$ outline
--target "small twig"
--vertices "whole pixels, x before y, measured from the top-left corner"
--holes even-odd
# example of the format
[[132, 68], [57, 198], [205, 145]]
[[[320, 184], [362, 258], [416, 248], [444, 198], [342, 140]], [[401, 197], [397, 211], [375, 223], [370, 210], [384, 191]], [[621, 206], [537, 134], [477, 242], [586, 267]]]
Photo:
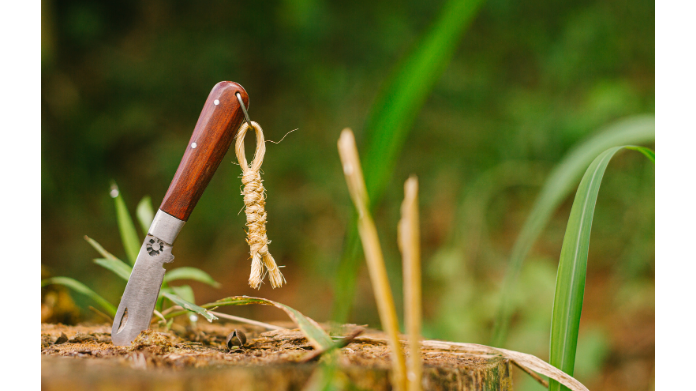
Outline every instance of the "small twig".
[[346, 346], [352, 342], [356, 337], [363, 333], [365, 329], [361, 327], [359, 327], [351, 331], [352, 332], [347, 335], [343, 338], [328, 348], [321, 350], [317, 350], [313, 351], [305, 356], [299, 361], [304, 363], [312, 361], [318, 358], [324, 354], [334, 350], [342, 348]]
[[422, 304], [421, 291], [421, 278], [420, 241], [418, 203], [418, 179], [412, 175], [404, 184], [404, 198], [401, 208], [402, 216], [398, 226], [398, 239], [399, 247], [402, 253], [404, 286], [404, 306], [406, 330], [408, 336], [410, 356], [408, 363], [408, 373], [407, 378], [409, 391], [421, 391], [422, 368], [420, 342], [421, 324], [421, 308]]
[[549, 382], [541, 377], [536, 373], [530, 370], [523, 366], [522, 366], [514, 360], [511, 360], [513, 364], [525, 372], [543, 386], [548, 389], [549, 387]]
[[350, 195], [358, 212], [358, 229], [364, 252], [382, 326], [389, 336], [393, 369], [393, 383], [395, 391], [406, 391], [406, 368], [404, 356], [399, 339], [399, 330], [398, 321], [381, 248], [376, 228], [368, 207], [368, 197], [353, 133], [347, 128], [342, 131], [338, 143], [338, 149]]
[[93, 311], [98, 315], [104, 318], [110, 322], [108, 323], [113, 323], [113, 318], [99, 310], [91, 306], [88, 306], [89, 309]]
[[160, 314], [164, 316], [168, 314], [173, 311], [177, 310], [182, 310], [184, 309], [180, 306], [177, 305], [170, 307], [165, 310], [163, 310]]
[[245, 323], [258, 326], [263, 327], [270, 330], [276, 330], [287, 329], [284, 327], [278, 326], [265, 323], [244, 318], [214, 311], [208, 310], [211, 314], [223, 318], [237, 321], [241, 323]]

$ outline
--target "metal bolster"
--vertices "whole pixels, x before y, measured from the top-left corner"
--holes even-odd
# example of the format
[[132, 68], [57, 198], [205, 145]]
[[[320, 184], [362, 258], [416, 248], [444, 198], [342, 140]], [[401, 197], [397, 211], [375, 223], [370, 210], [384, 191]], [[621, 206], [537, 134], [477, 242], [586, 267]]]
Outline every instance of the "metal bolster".
[[170, 245], [172, 245], [185, 223], [185, 221], [180, 220], [160, 210], [158, 210], [149, 229], [148, 233], [153, 236]]

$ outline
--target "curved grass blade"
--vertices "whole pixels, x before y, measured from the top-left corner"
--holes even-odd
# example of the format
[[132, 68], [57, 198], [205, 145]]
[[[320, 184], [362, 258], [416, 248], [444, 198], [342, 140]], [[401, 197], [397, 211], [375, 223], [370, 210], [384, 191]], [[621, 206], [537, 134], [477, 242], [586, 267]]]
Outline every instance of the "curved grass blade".
[[113, 272], [117, 275], [122, 278], [126, 281], [128, 281], [132, 271], [132, 267], [117, 259], [98, 258], [93, 260], [95, 263]]
[[192, 280], [200, 282], [207, 284], [216, 288], [220, 288], [220, 284], [216, 281], [205, 272], [197, 268], [191, 267], [180, 267], [166, 272], [164, 278], [164, 282], [168, 283], [175, 280], [180, 280], [185, 279]]
[[635, 150], [641, 153], [654, 163], [655, 163], [655, 152], [651, 149], [646, 147], [638, 146], [629, 146], [625, 148], [631, 150]]
[[[415, 119], [433, 87], [448, 64], [463, 33], [479, 10], [482, 0], [449, 0], [443, 7], [438, 19], [413, 50], [391, 73], [390, 77], [373, 104], [365, 128], [366, 139], [363, 163], [366, 185], [369, 196], [369, 205], [374, 205], [381, 199], [404, 143]], [[351, 221], [347, 230], [343, 253], [338, 268], [335, 284], [336, 288], [332, 318], [336, 321], [342, 323], [347, 319], [353, 299], [357, 274], [361, 252], [355, 216]]]
[[204, 308], [188, 301], [173, 293], [167, 292], [163, 292], [162, 295], [174, 303], [180, 306], [186, 310], [199, 314], [210, 322], [219, 318], [209, 312]]
[[[553, 307], [549, 363], [572, 376], [574, 372], [575, 359], [586, 277], [587, 263], [591, 230], [595, 207], [601, 183], [608, 163], [619, 150], [627, 148], [644, 152], [638, 147], [629, 146], [611, 148], [600, 154], [590, 165], [586, 171], [576, 193], [567, 226], [560, 256], [556, 285], [556, 290]], [[557, 381], [553, 380], [549, 384], [549, 390], [559, 391], [562, 387]]]
[[53, 284], [62, 285], [89, 297], [97, 303], [113, 318], [116, 313], [116, 308], [110, 303], [102, 297], [82, 283], [71, 278], [65, 277], [54, 277], [42, 280], [41, 287]]
[[136, 261], [138, 253], [142, 244], [136, 232], [135, 227], [118, 187], [115, 183], [112, 183], [110, 195], [114, 199], [117, 216], [117, 220], [121, 237], [127, 257], [131, 264], [134, 265]]
[[629, 144], [639, 144], [652, 142], [655, 138], [655, 118], [651, 115], [630, 117], [613, 125], [579, 145], [568, 153], [554, 169], [542, 188], [538, 197], [513, 246], [509, 260], [509, 264], [503, 284], [501, 295], [501, 303], [496, 317], [491, 346], [504, 346], [510, 317], [513, 310], [510, 306], [509, 296], [513, 293], [523, 262], [538, 237], [550, 219], [553, 213], [563, 200], [569, 195], [578, 179], [593, 159], [608, 148]]
[[145, 236], [148, 232], [151, 224], [154, 218], [154, 213], [150, 196], [146, 196], [141, 199], [136, 209], [136, 216]]
[[305, 335], [311, 344], [317, 349], [329, 349], [334, 345], [329, 335], [322, 329], [320, 325], [310, 318], [305, 316], [298, 311], [290, 307], [280, 303], [266, 299], [244, 296], [236, 296], [219, 300], [213, 303], [202, 306], [207, 308], [232, 305], [247, 305], [254, 304], [274, 306], [286, 312], [290, 318], [294, 321]]

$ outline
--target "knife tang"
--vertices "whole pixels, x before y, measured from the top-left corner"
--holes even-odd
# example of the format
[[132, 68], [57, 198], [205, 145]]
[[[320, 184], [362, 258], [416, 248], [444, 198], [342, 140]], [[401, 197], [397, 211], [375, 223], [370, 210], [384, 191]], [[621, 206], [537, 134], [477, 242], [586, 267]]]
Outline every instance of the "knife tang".
[[228, 150], [244, 118], [243, 112], [235, 94], [239, 93], [244, 103], [248, 108], [248, 95], [242, 86], [235, 82], [223, 81], [214, 86], [207, 99], [179, 166], [159, 209], [164, 212], [182, 221], [187, 221], [191, 213]]

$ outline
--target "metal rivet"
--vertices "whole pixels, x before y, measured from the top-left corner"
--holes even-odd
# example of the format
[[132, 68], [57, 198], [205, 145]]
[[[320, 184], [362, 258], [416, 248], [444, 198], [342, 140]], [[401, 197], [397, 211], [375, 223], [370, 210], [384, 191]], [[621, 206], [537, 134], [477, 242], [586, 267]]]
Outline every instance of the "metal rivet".
[[195, 149], [197, 146], [197, 142], [196, 144], [195, 142], [191, 144], [191, 147]]
[[219, 100], [216, 99], [215, 101], [214, 99], [214, 103], [216, 106], [219, 105], [220, 101], [219, 103]]

